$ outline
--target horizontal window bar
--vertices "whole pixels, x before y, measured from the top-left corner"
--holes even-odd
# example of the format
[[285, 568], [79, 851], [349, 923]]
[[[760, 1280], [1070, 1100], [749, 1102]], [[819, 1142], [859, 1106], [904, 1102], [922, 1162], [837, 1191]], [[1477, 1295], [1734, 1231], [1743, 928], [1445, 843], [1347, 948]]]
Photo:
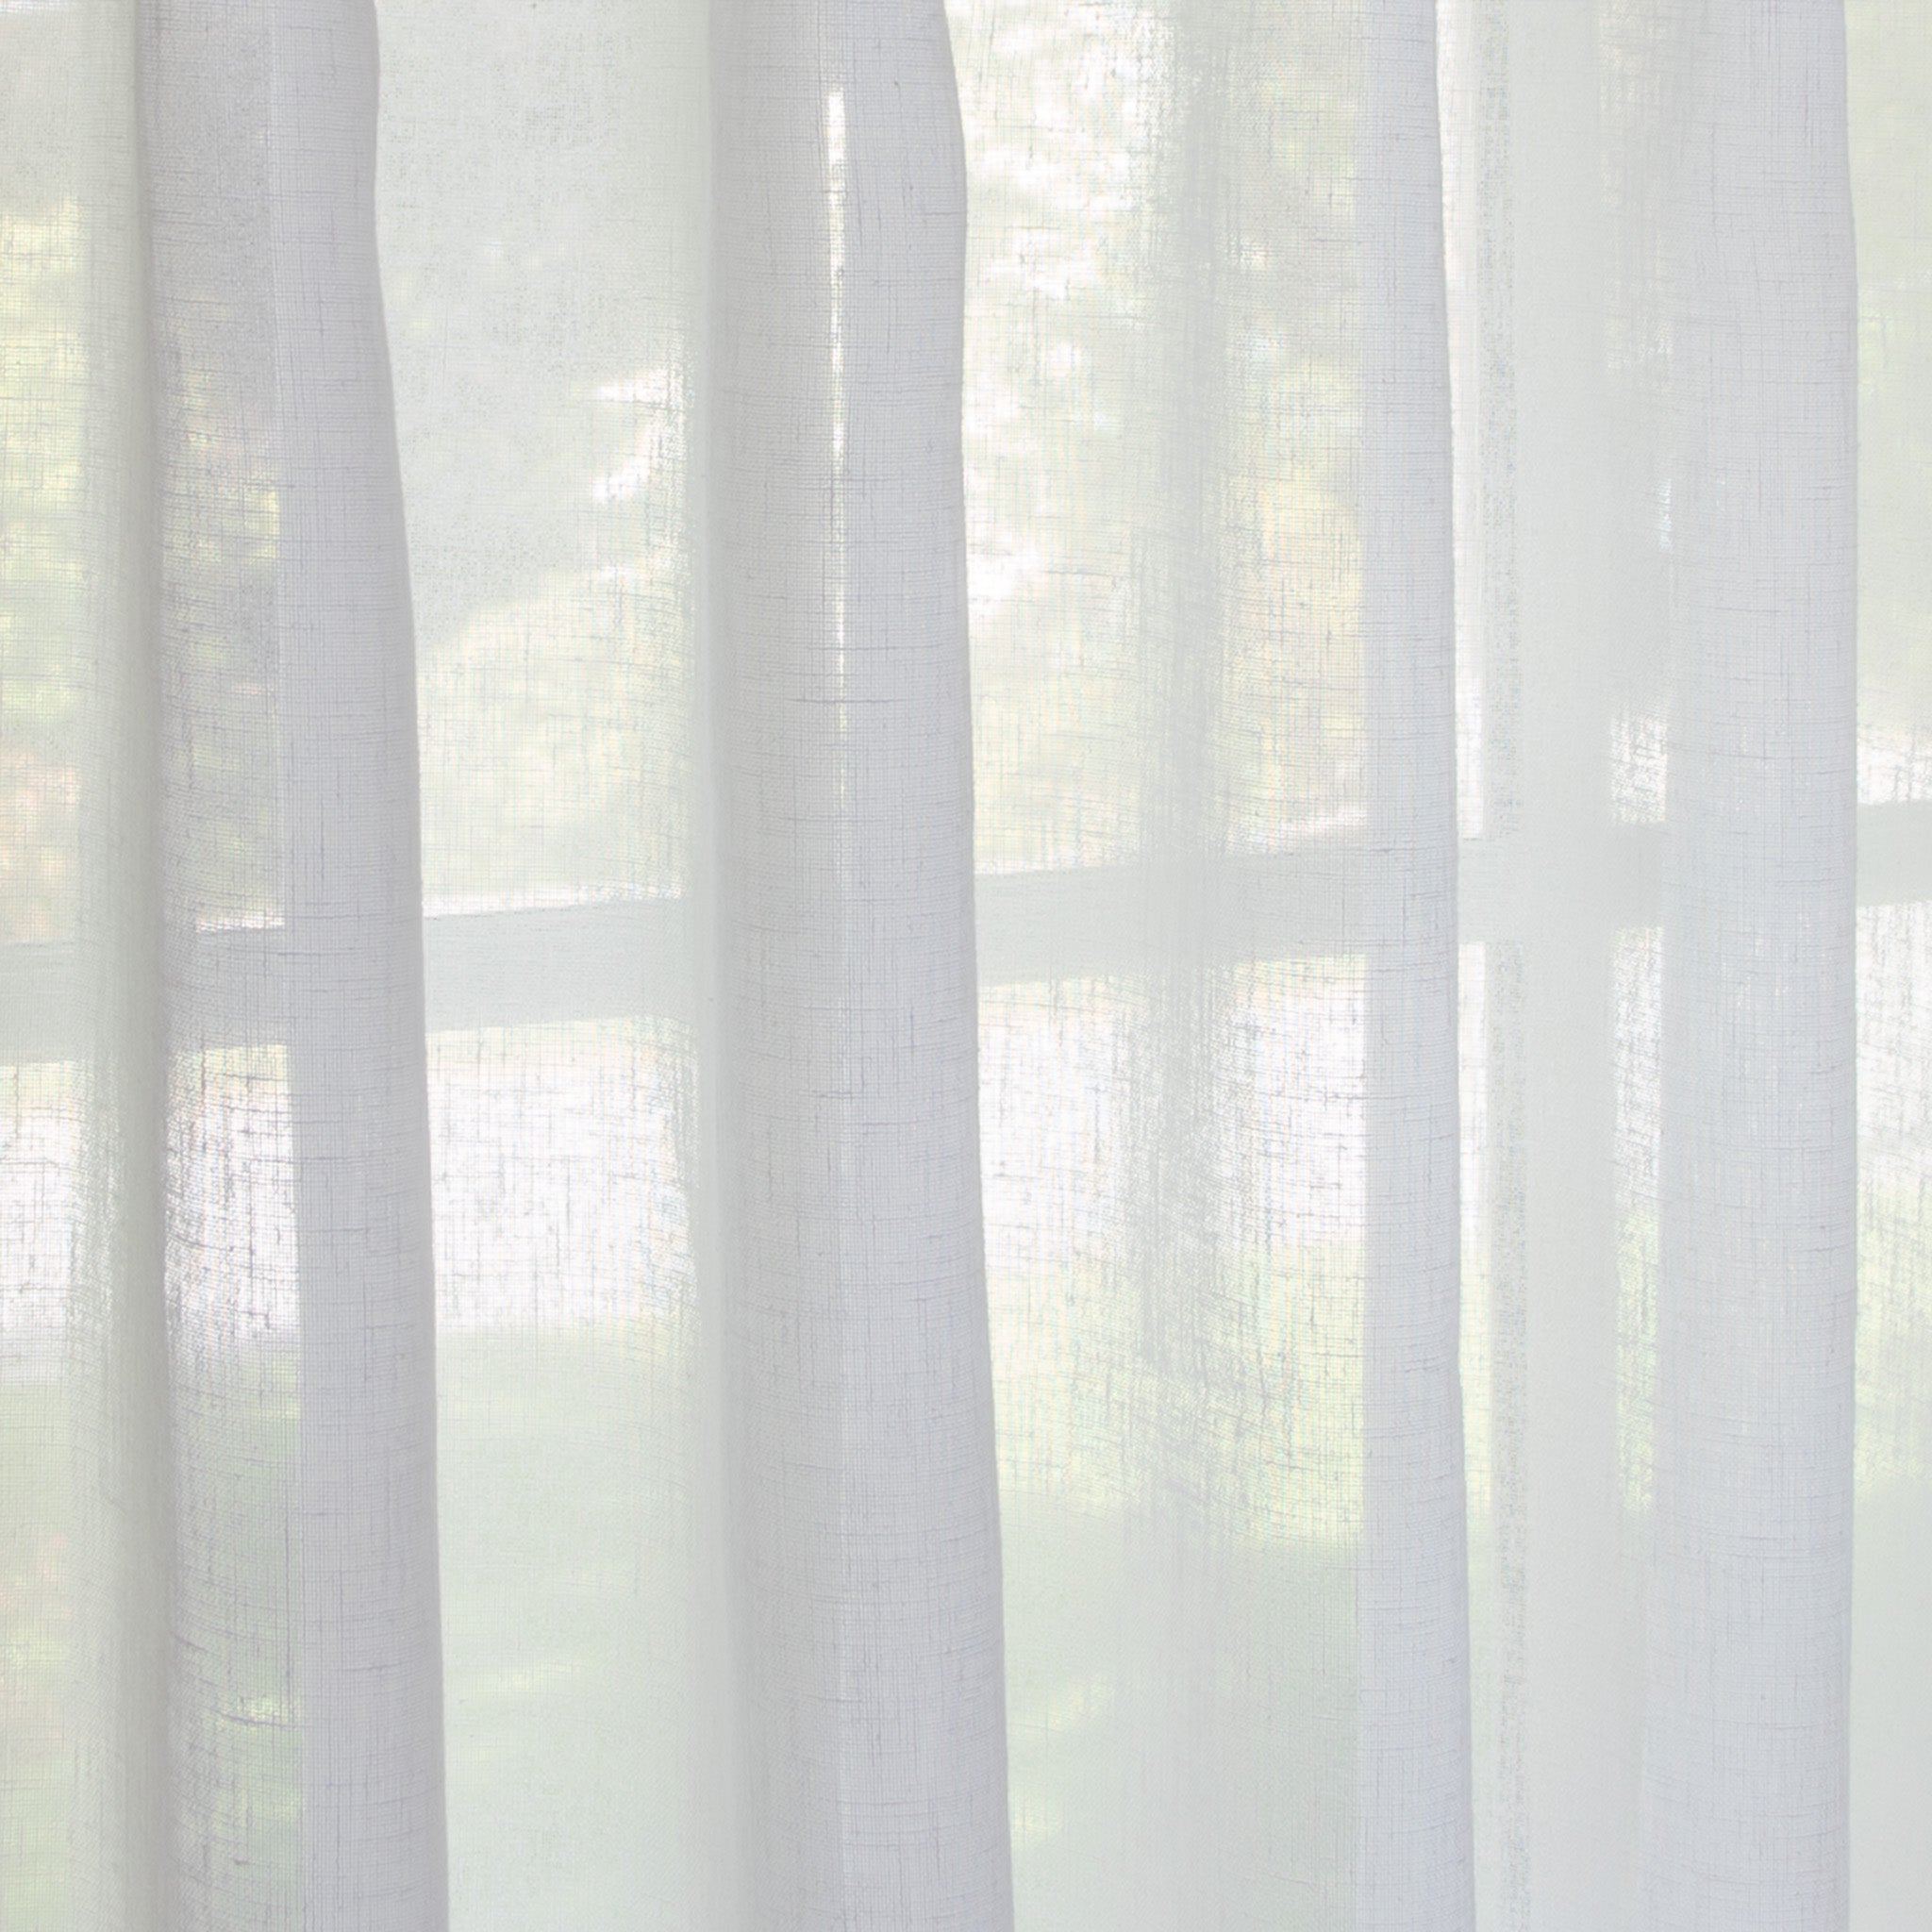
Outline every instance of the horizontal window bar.
[[[1132, 975], [1167, 962], [1224, 963], [1340, 954], [1357, 949], [1365, 932], [1369, 854], [1359, 841], [1337, 839], [1279, 854], [1239, 856], [1161, 875], [1134, 865], [981, 875], [976, 890], [980, 984], [989, 986], [1085, 976]], [[629, 1016], [688, 1017], [691, 974], [685, 903], [666, 899], [432, 915], [425, 920], [427, 1025], [435, 1033]], [[274, 928], [201, 931], [171, 974], [169, 1008], [175, 1038], [184, 1051], [267, 1043], [283, 1033]], [[69, 941], [0, 946], [0, 1062], [72, 1059], [83, 1050], [90, 998], [78, 949]], [[1547, 859], [1529, 869], [1515, 840], [1465, 840], [1458, 868], [1458, 919], [1464, 941], [1508, 940], [1535, 929], [1563, 899]], [[1858, 814], [1858, 900], [1863, 906], [1932, 900], [1932, 804], [1867, 806]], [[1663, 829], [1652, 825], [1611, 828], [1594, 852], [1568, 851], [1567, 864], [1588, 870], [1594, 914], [1616, 928], [1657, 922]]]

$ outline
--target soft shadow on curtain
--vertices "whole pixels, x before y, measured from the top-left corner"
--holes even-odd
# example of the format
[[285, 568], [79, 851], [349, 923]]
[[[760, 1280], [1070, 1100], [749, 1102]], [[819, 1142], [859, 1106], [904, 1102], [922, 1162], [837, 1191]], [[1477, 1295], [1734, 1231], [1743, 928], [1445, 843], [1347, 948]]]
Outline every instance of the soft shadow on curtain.
[[0, 1925], [59, 1928], [1891, 1928], [1932, 1894], [1927, 1226], [1932, 1149], [1932, 589], [1918, 525], [1932, 475], [1931, 36], [1901, 0], [37, 0], [0, 4]]

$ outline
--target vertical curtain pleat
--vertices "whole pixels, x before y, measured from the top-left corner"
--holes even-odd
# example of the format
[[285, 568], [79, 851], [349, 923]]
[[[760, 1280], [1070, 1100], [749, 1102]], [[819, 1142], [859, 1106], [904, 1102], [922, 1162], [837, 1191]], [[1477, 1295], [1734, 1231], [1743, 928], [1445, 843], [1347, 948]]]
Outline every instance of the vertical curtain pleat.
[[1365, 1066], [1362, 1557], [1358, 1588], [1360, 1738], [1358, 1926], [1469, 1928], [1474, 1916], [1459, 1315], [1456, 725], [1450, 396], [1434, 0], [1379, 0], [1366, 8], [1356, 197], [1361, 280], [1361, 574], [1368, 938]]
[[103, 297], [91, 324], [104, 380], [92, 402], [90, 454], [114, 483], [102, 493], [112, 519], [103, 575], [109, 584], [94, 661], [105, 752], [83, 831], [79, 966], [88, 982], [88, 1190], [74, 1357], [82, 1392], [84, 1481], [74, 1540], [92, 1571], [77, 1592], [85, 1663], [100, 1702], [80, 1707], [73, 1757], [84, 1794], [75, 1820], [96, 1847], [77, 1897], [79, 1924], [118, 1932], [144, 1922], [173, 1928], [174, 1770], [170, 1746], [168, 1673], [175, 1542], [172, 1434], [167, 1396], [166, 1199], [168, 1041], [163, 909], [161, 647], [158, 450], [165, 432], [158, 350], [147, 325], [155, 305], [149, 122], [141, 10], [132, 6], [99, 14], [88, 49], [117, 98], [116, 128], [94, 185], [102, 202], [122, 210], [97, 256]]
[[377, 29], [373, 0], [279, 0], [274, 14], [269, 179], [277, 458], [275, 591], [284, 901], [278, 958], [284, 979], [301, 1357], [298, 1528], [303, 1919], [307, 1932], [432, 1932], [447, 1921], [435, 1441], [434, 1331], [418, 816], [416, 692], [407, 550], [375, 228]]
[[1009, 1923], [999, 1545], [978, 1187], [976, 1035], [960, 403], [966, 185], [946, 22], [937, 0], [729, 0], [714, 15], [708, 517], [716, 1004], [703, 1105], [712, 1111], [724, 1408], [726, 1591], [733, 1620], [744, 1924], [772, 1927], [1001, 1927]]
[[1643, 1869], [1646, 1923], [1667, 1932], [1843, 1926], [1847, 1913], [1847, 1757], [1855, 1276], [1854, 887], [1855, 310], [1842, 9], [1829, 0], [1684, 7], [1672, 52], [1672, 120], [1663, 183], [1674, 673], [1663, 896], [1662, 1134], [1654, 1560], [1649, 1584]]
[[[446, 1754], [464, 1924], [751, 1932], [1849, 1932], [1911, 1898], [1924, 1409], [1923, 752], [1911, 525], [1916, 218], [1873, 192], [1887, 267], [1858, 280], [1850, 188], [1918, 55], [1896, 0], [381, 0], [412, 88], [387, 125], [377, 262], [377, 0], [0, 0], [0, 1924], [67, 1932], [447, 1932]], [[1854, 1473], [1860, 1520], [1860, 1896], [1851, 1894]], [[1857, 505], [1861, 300], [1865, 379], [1890, 398]], [[1860, 528], [1881, 593], [1857, 718]], [[80, 112], [24, 108], [29, 66]]]
[[117, 588], [80, 952], [95, 977], [92, 1233], [74, 1366], [99, 1409], [82, 1440], [95, 1474], [75, 1518], [95, 1587], [82, 1595], [94, 1724], [78, 1740], [91, 1800], [78, 1814], [76, 1923], [124, 1932], [282, 1926], [316, 1932], [431, 1932], [446, 1923], [432, 1286], [414, 670], [407, 555], [375, 237], [375, 21], [365, 0], [260, 8], [233, 0], [148, 0], [115, 16], [140, 132], [130, 132], [125, 259], [102, 250], [102, 354], [126, 379], [103, 400], [120, 425], [112, 495], [125, 505], [108, 558]]
[[1458, 212], [1470, 258], [1465, 293], [1479, 360], [1471, 374], [1467, 458], [1476, 484], [1467, 567], [1483, 575], [1477, 632], [1484, 688], [1486, 831], [1508, 841], [1507, 932], [1486, 947], [1482, 973], [1491, 1022], [1490, 1295], [1499, 1337], [1497, 1534], [1507, 1564], [1495, 1662], [1504, 1690], [1497, 1737], [1507, 1766], [1501, 1799], [1521, 1826], [1498, 1837], [1497, 1908], [1509, 1925], [1610, 1926], [1627, 1917], [1640, 1664], [1626, 1557], [1619, 1427], [1618, 1023], [1616, 997], [1620, 862], [1610, 785], [1612, 695], [1642, 625], [1619, 543], [1615, 428], [1607, 371], [1607, 234], [1600, 8], [1594, 0], [1512, 0], [1463, 9], [1470, 41], [1490, 35], [1489, 68], [1465, 73], [1459, 112], [1483, 172], [1464, 189]]
[[1517, 671], [1514, 783], [1504, 808], [1514, 837], [1521, 1102], [1514, 1126], [1521, 1195], [1524, 1600], [1521, 1658], [1524, 1900], [1538, 1927], [1611, 1927], [1627, 1916], [1638, 1670], [1625, 1571], [1618, 1425], [1619, 1302], [1616, 1208], [1616, 912], [1604, 886], [1617, 875], [1610, 824], [1608, 670], [1624, 645], [1631, 606], [1618, 599], [1620, 564], [1610, 515], [1614, 439], [1607, 391], [1600, 73], [1595, 5], [1516, 3], [1507, 9], [1509, 125], [1507, 218], [1512, 228], [1513, 491]]

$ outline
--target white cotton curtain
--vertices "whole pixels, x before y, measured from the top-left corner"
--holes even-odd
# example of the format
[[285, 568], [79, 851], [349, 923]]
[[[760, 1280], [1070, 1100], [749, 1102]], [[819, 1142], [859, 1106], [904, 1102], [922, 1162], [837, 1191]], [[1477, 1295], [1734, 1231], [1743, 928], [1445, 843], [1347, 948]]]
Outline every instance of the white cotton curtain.
[[1932, 477], [1929, 23], [1910, 0], [0, 0], [0, 1925], [91, 1932], [689, 1927], [706, 1932], [1162, 1932], [1241, 1926], [1376, 1932], [1890, 1932], [1932, 1897], [1932, 1685], [1919, 1639], [1932, 1585], [1932, 587], [1920, 531]]
[[724, 1485], [716, 1493], [729, 1798], [736, 1840], [722, 1859], [719, 1922], [758, 1927], [1010, 1924], [997, 1483], [979, 1194], [971, 749], [960, 391], [967, 205], [962, 138], [943, 7], [782, 0], [713, 15], [709, 265], [696, 468], [704, 479], [701, 692], [710, 820], [697, 976], [704, 1263], [713, 1257]]

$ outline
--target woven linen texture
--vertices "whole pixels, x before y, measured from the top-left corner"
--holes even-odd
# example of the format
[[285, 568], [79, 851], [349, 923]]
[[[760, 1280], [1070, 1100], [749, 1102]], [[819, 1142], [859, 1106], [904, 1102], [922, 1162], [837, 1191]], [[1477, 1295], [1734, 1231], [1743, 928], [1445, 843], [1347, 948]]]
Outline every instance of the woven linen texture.
[[1932, 751], [1931, 33], [1912, 0], [0, 0], [0, 1926], [63, 1932], [1892, 1932], [1932, 1897]]

